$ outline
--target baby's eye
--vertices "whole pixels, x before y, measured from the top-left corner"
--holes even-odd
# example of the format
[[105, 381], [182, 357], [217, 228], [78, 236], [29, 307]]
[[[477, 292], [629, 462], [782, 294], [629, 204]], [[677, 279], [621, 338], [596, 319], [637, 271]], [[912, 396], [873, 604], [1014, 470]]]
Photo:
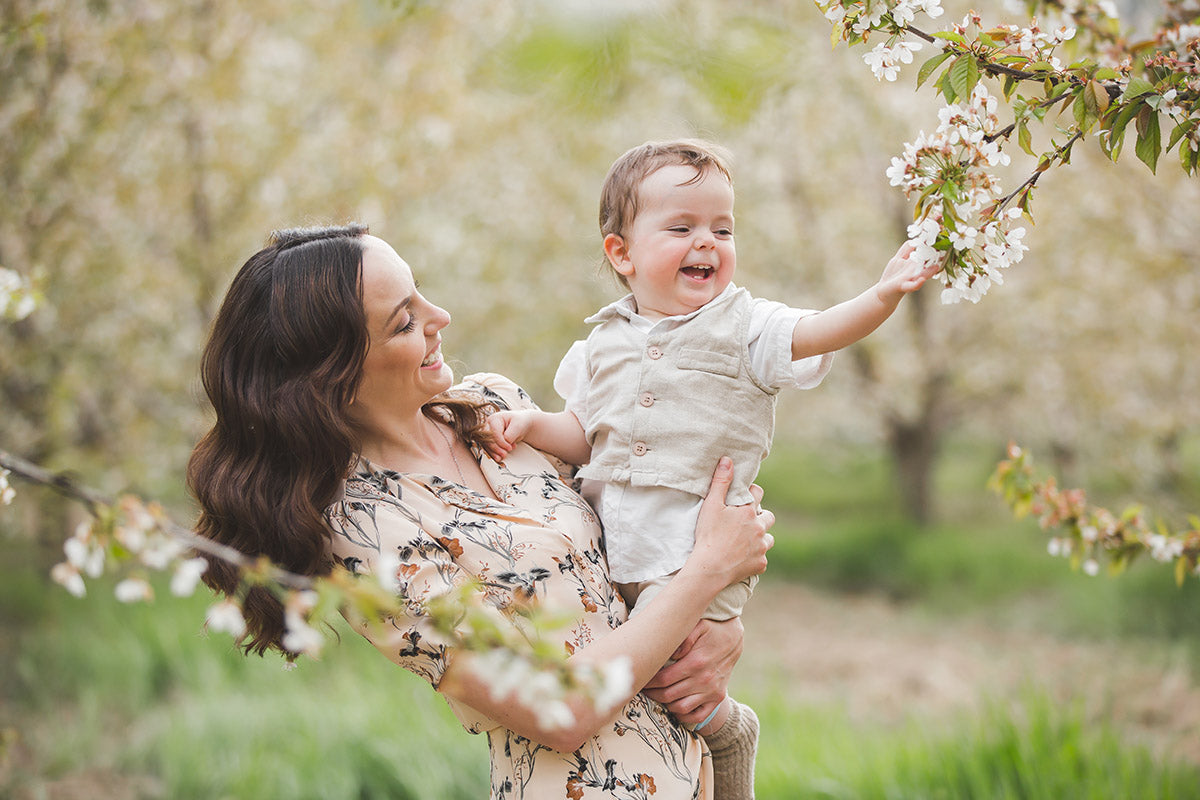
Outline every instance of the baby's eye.
[[717, 236], [728, 237], [734, 236], [732, 228], [721, 228], [715, 231]]
[[668, 231], [675, 233], [689, 233], [689, 226], [677, 225], [669, 228]]

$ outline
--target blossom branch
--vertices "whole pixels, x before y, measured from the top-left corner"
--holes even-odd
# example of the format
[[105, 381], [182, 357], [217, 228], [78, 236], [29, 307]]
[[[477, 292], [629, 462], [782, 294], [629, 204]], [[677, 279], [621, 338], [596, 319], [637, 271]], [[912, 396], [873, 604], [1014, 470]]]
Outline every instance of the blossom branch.
[[[570, 626], [575, 620], [534, 605], [506, 610], [489, 605], [479, 583], [466, 582], [448, 594], [418, 603], [407, 600], [397, 578], [400, 562], [380, 564], [375, 580], [339, 569], [322, 578], [299, 575], [206, 538], [173, 521], [155, 504], [147, 504], [129, 495], [114, 499], [63, 473], [55, 473], [0, 449], [0, 482], [10, 474], [83, 503], [93, 517], [64, 542], [65, 561], [51, 569], [51, 577], [79, 598], [86, 594], [83, 576], [98, 578], [112, 562], [124, 565], [127, 576], [115, 586], [115, 595], [123, 602], [150, 601], [155, 593], [140, 570], [172, 570], [171, 592], [190, 596], [208, 564], [194, 552], [235, 565], [246, 585], [262, 586], [277, 594], [283, 607], [284, 627], [282, 642], [290, 666], [298, 654], [317, 655], [326, 639], [315, 623], [345, 608], [369, 626], [406, 616], [423, 616], [454, 648], [478, 654], [472, 666], [500, 701], [514, 697], [535, 711], [546, 730], [574, 722], [566, 694], [578, 691], [604, 712], [626, 698], [631, 691], [632, 673], [627, 658], [596, 665], [568, 663], [566, 651], [549, 632]], [[208, 608], [205, 627], [241, 638], [247, 629], [239, 602], [231, 596]]]
[[1043, 530], [1055, 529], [1061, 532], [1047, 542], [1050, 555], [1068, 557], [1075, 568], [1081, 568], [1088, 575], [1098, 575], [1101, 559], [1107, 559], [1111, 573], [1121, 572], [1140, 555], [1146, 554], [1155, 562], [1174, 565], [1176, 582], [1182, 584], [1189, 574], [1200, 577], [1200, 518], [1189, 517], [1189, 528], [1172, 532], [1161, 522], [1151, 526], [1140, 506], [1132, 506], [1119, 515], [1104, 508], [1090, 505], [1082, 489], [1060, 489], [1053, 477], [1039, 479], [1035, 475], [1031, 459], [1018, 445], [1009, 443], [1006, 459], [999, 464], [989, 481], [989, 488], [1002, 496], [1018, 518], [1033, 514]]

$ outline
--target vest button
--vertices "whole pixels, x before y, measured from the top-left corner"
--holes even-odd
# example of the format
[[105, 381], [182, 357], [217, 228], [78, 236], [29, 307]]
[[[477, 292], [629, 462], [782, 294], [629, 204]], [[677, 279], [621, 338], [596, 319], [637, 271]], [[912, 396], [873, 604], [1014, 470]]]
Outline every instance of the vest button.
[[645, 442], [639, 441], [634, 443], [632, 451], [635, 456], [643, 456], [649, 449]]
[[650, 392], [645, 392], [640, 396], [639, 401], [641, 405], [645, 407], [649, 407], [653, 405], [655, 401], [654, 397]]
[[657, 346], [650, 346], [647, 351], [647, 354], [651, 359], [656, 360], [660, 359], [662, 357], [663, 353], [662, 349]]

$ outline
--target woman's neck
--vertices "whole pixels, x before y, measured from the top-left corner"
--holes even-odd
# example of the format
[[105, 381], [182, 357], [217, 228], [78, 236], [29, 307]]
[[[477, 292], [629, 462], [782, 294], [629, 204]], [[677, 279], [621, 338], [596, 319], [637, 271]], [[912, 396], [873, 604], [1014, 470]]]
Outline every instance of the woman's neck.
[[381, 416], [372, 415], [371, 419], [359, 425], [363, 432], [360, 438], [361, 454], [370, 461], [405, 471], [414, 471], [410, 468], [400, 468], [406, 464], [425, 463], [438, 460], [438, 456], [445, 453], [447, 445], [436, 423], [419, 410], [411, 416], [401, 417], [393, 415]]

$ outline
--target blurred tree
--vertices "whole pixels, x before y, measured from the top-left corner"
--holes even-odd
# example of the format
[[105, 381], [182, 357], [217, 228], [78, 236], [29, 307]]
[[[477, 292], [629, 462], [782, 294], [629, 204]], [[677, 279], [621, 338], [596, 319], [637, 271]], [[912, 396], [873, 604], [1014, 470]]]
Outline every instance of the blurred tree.
[[[205, 421], [194, 378], [204, 330], [230, 274], [275, 226], [358, 219], [395, 244], [433, 296], [455, 313], [446, 346], [464, 370], [492, 369], [516, 376], [547, 406], [556, 407], [549, 381], [560, 353], [586, 332], [581, 319], [618, 293], [603, 273], [594, 212], [603, 175], [616, 155], [646, 139], [699, 134], [719, 140], [735, 152], [741, 284], [798, 306], [825, 307], [868, 286], [903, 237], [909, 211], [883, 175], [892, 152], [937, 117], [933, 99], [873, 81], [857, 53], [828, 49], [828, 25], [815, 9], [771, 0], [631, 3], [320, 2], [301, 13], [279, 0], [246, 5], [223, 0], [140, 0], [128, 3], [4, 0], [0, 60], [0, 167], [11, 202], [0, 205], [0, 263], [25, 275], [43, 272], [47, 302], [25, 322], [0, 327], [0, 442], [40, 463], [79, 470], [108, 492], [130, 484], [147, 494], [179, 502], [183, 464]], [[822, 388], [784, 399], [779, 437], [821, 448], [888, 442], [913, 516], [933, 515], [932, 474], [943, 438], [963, 429], [991, 440], [1060, 441], [1062, 452], [1122, 452], [1154, 420], [1154, 436], [1168, 445], [1196, 429], [1185, 391], [1197, 381], [1179, 338], [1190, 335], [1196, 294], [1189, 281], [1194, 183], [1159, 179], [1137, 185], [1144, 204], [1113, 202], [1131, 179], [1126, 172], [1087, 166], [1057, 173], [1027, 260], [978, 308], [936, 307], [930, 297], [911, 303], [885, 328], [848, 352]], [[1108, 338], [1096, 349], [1095, 332], [1138, 331]]]

